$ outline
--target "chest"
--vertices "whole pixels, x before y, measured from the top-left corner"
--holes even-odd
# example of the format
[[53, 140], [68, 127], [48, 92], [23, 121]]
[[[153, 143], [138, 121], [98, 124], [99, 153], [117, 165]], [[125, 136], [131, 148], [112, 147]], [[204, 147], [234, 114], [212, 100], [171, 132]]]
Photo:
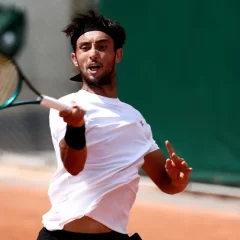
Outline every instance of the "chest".
[[115, 106], [111, 108], [92, 107], [88, 109], [86, 117], [87, 117], [87, 130], [86, 135], [90, 142], [95, 142], [113, 145], [121, 143], [126, 146], [135, 146], [139, 144], [143, 144], [149, 137], [149, 127], [144, 118], [137, 111], [120, 106]]

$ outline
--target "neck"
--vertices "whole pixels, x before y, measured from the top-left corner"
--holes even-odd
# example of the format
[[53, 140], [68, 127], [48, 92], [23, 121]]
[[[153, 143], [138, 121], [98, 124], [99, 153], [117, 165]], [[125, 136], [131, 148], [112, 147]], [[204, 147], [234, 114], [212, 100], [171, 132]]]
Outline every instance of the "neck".
[[117, 90], [117, 86], [116, 81], [113, 81], [113, 84], [109, 85], [99, 86], [98, 87], [89, 85], [84, 81], [83, 80], [83, 84], [81, 89], [89, 92], [98, 95], [110, 98], [117, 98], [118, 96]]

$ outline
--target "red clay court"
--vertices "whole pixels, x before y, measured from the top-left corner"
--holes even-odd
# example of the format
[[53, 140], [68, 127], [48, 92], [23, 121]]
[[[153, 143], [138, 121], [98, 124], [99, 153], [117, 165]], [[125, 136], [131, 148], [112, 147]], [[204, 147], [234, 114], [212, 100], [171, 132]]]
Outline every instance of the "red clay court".
[[[220, 203], [218, 208], [209, 206], [203, 207], [192, 204], [184, 204], [179, 196], [168, 196], [172, 199], [178, 199], [173, 201], [169, 201], [165, 199], [163, 194], [156, 189], [145, 187], [140, 187], [139, 194], [131, 214], [129, 226], [128, 228], [130, 232], [138, 231], [144, 240], [234, 240], [238, 240], [240, 236], [240, 227], [239, 229], [240, 217], [239, 210], [235, 212], [227, 209], [235, 208], [230, 206], [231, 202]], [[15, 176], [11, 181], [1, 178], [0, 190], [1, 194], [0, 201], [0, 210], [1, 214], [0, 223], [0, 240], [35, 240], [38, 232], [42, 226], [41, 223], [41, 216], [48, 210], [50, 206], [47, 194], [47, 182], [34, 186], [34, 177], [39, 184], [39, 176], [46, 179], [46, 174], [39, 172], [27, 175], [22, 173], [22, 179], [16, 177], [14, 170], [11, 174]], [[1, 173], [5, 169], [1, 167]], [[21, 180], [22, 184], [18, 184]]]

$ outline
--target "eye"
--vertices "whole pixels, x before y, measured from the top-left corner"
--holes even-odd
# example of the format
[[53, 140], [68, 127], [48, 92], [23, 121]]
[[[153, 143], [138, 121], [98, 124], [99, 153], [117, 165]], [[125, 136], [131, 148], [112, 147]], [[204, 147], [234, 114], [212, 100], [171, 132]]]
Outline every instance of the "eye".
[[99, 48], [100, 50], [104, 50], [108, 47], [105, 45], [100, 45]]
[[86, 46], [82, 46], [79, 48], [83, 51], [87, 51], [88, 49], [88, 47]]

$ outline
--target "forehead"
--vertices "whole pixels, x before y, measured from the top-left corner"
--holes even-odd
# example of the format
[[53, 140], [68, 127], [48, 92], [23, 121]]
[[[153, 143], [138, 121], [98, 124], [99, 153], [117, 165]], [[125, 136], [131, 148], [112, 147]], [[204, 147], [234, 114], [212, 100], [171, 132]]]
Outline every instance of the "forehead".
[[83, 42], [95, 42], [99, 41], [104, 40], [108, 41], [109, 43], [113, 43], [113, 41], [111, 37], [105, 33], [100, 31], [91, 31], [87, 32], [80, 36], [77, 41], [79, 44]]

